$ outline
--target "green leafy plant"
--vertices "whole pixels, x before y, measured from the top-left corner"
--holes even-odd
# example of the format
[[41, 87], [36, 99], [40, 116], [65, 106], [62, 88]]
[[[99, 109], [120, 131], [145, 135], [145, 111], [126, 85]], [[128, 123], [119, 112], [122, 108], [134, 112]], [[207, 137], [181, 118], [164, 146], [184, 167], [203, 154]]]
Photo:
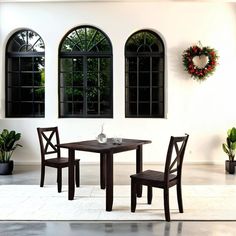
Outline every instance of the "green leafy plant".
[[235, 154], [236, 148], [236, 128], [234, 127], [230, 129], [227, 132], [227, 134], [226, 143], [223, 143], [222, 146], [224, 151], [228, 156], [230, 161], [234, 161]]
[[9, 131], [6, 129], [4, 129], [0, 135], [0, 163], [5, 163], [9, 162], [12, 155], [14, 151], [17, 147], [21, 147], [23, 146], [17, 143], [16, 142], [21, 138], [21, 134], [14, 131]]

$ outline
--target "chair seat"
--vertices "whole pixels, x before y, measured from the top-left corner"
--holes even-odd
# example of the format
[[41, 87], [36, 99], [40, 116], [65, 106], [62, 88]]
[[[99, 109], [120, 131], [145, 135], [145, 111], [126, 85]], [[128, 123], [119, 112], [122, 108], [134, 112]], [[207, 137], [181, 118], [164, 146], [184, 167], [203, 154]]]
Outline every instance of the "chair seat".
[[[155, 185], [157, 184], [164, 183], [164, 173], [159, 171], [150, 170], [146, 170], [146, 171], [132, 175], [130, 177], [140, 181], [142, 182], [143, 181], [147, 182], [150, 181], [152, 183], [156, 183]], [[173, 174], [170, 174], [169, 177], [169, 181], [175, 180], [177, 176]]]
[[[46, 158], [45, 163], [52, 164], [64, 165], [68, 165], [69, 161], [69, 159], [67, 158], [62, 157], [60, 158], [53, 158], [47, 159]], [[79, 159], [75, 159], [75, 162], [79, 162], [80, 161]]]

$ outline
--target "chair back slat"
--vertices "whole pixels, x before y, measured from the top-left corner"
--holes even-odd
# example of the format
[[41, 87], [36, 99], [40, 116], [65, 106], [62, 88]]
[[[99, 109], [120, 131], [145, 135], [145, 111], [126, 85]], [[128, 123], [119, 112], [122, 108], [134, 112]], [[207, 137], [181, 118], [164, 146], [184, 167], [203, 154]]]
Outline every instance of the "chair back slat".
[[[47, 132], [51, 132], [51, 133], [48, 138], [44, 132], [41, 133], [41, 134], [46, 142], [46, 145], [44, 147], [44, 153], [46, 154], [57, 153], [57, 148], [52, 142], [52, 138], [53, 138], [55, 134], [55, 130], [51, 130], [53, 131], [45, 131]], [[51, 146], [52, 150], [55, 150], [53, 151], [48, 151], [48, 150]]]
[[39, 139], [41, 153], [41, 157], [42, 161], [46, 159], [46, 155], [55, 154], [58, 159], [60, 156], [60, 147], [59, 149], [56, 145], [60, 144], [59, 136], [58, 127], [51, 127], [49, 128], [37, 128], [38, 135]]
[[172, 169], [168, 172], [171, 173], [169, 174], [177, 172], [178, 168], [174, 168], [176, 169]]
[[165, 182], [168, 182], [169, 180], [169, 175], [175, 173], [176, 173], [177, 177], [180, 178], [181, 178], [181, 173], [183, 160], [186, 147], [189, 136], [187, 133], [186, 136], [175, 137], [171, 136], [169, 144], [166, 158], [165, 169], [164, 178]]

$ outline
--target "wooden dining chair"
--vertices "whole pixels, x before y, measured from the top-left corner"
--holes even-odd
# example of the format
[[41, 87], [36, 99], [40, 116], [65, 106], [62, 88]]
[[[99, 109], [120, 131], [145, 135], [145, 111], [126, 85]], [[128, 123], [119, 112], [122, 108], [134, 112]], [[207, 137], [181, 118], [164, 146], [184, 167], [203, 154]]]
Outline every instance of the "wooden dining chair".
[[[189, 135], [186, 134], [186, 136], [179, 137], [175, 137], [171, 136], [167, 152], [165, 165], [164, 172], [152, 170], [147, 170], [130, 176], [131, 178], [131, 212], [135, 212], [136, 206], [136, 202], [137, 192], [138, 186], [143, 185], [147, 186], [147, 201], [150, 205], [152, 201], [152, 187], [160, 188], [164, 190], [164, 205], [165, 217], [166, 221], [170, 221], [169, 198], [169, 188], [176, 185], [177, 191], [177, 196], [179, 212], [183, 213], [182, 193], [181, 186], [182, 167], [184, 155]], [[173, 155], [176, 154], [176, 157]]]
[[[41, 154], [41, 174], [40, 187], [44, 187], [45, 172], [45, 168], [46, 166], [50, 167], [57, 168], [57, 182], [58, 192], [61, 192], [62, 186], [62, 168], [68, 167], [69, 163], [69, 159], [66, 157], [61, 157], [61, 153], [60, 148], [56, 145], [60, 144], [59, 134], [58, 127], [50, 127], [48, 128], [37, 128], [38, 135], [39, 139]], [[74, 163], [75, 169], [76, 183], [76, 187], [80, 187], [80, 161], [79, 159], [75, 159]], [[51, 158], [47, 157], [51, 156]]]

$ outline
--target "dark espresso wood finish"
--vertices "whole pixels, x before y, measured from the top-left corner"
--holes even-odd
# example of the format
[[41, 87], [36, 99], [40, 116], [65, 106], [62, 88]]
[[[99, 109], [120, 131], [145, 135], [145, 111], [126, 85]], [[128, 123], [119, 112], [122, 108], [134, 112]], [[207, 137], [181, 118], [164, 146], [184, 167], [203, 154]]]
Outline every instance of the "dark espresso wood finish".
[[105, 189], [105, 183], [106, 185], [105, 181], [105, 177], [104, 173], [106, 173], [106, 155], [105, 153], [101, 153], [100, 156], [100, 183], [101, 189]]
[[170, 221], [169, 198], [169, 188], [176, 185], [177, 189], [177, 197], [179, 209], [179, 213], [183, 213], [182, 193], [181, 188], [182, 165], [185, 151], [189, 135], [181, 137], [172, 137], [171, 136], [166, 158], [165, 168], [164, 172], [152, 170], [147, 170], [142, 172], [141, 169], [137, 169], [138, 173], [131, 175], [131, 211], [135, 213], [137, 200], [136, 199], [137, 196], [140, 197], [140, 185], [147, 185], [147, 201], [150, 205], [152, 201], [152, 187], [162, 188], [164, 191], [164, 201], [165, 217], [166, 221]]
[[[73, 160], [74, 161], [69, 162], [69, 158], [65, 157], [61, 157], [61, 154], [59, 145], [60, 143], [58, 127], [50, 127], [46, 128], [37, 128], [38, 135], [39, 139], [41, 154], [41, 174], [40, 187], [43, 187], [44, 183], [45, 173], [45, 168], [46, 166], [50, 167], [57, 168], [57, 180], [58, 192], [61, 192], [62, 186], [62, 168], [69, 167], [70, 171], [69, 175], [69, 179], [73, 179], [74, 182], [74, 168], [76, 168], [76, 186], [79, 187], [80, 183], [80, 177], [79, 168], [80, 160], [78, 159], [75, 160], [74, 155], [73, 157], [73, 152], [69, 154]], [[47, 157], [51, 155], [51, 158]], [[73, 185], [72, 188], [74, 187]]]
[[[73, 201], [74, 197], [74, 183], [73, 172], [74, 172], [72, 163], [74, 162], [75, 154], [75, 150], [81, 151], [85, 151], [89, 152], [100, 153], [100, 178], [101, 188], [106, 190], [106, 211], [112, 211], [113, 199], [113, 154], [131, 150], [136, 150], [136, 172], [139, 173], [142, 169], [142, 145], [145, 144], [151, 143], [151, 141], [147, 140], [126, 139], [122, 139], [122, 143], [119, 145], [115, 145], [112, 143], [112, 139], [108, 139], [106, 144], [99, 144], [97, 140], [93, 140], [77, 142], [61, 144], [59, 146], [62, 148], [67, 148], [69, 151], [69, 162], [71, 163], [69, 166], [69, 179], [68, 177], [69, 192], [68, 199]], [[141, 187], [139, 187], [139, 194], [141, 197]]]

